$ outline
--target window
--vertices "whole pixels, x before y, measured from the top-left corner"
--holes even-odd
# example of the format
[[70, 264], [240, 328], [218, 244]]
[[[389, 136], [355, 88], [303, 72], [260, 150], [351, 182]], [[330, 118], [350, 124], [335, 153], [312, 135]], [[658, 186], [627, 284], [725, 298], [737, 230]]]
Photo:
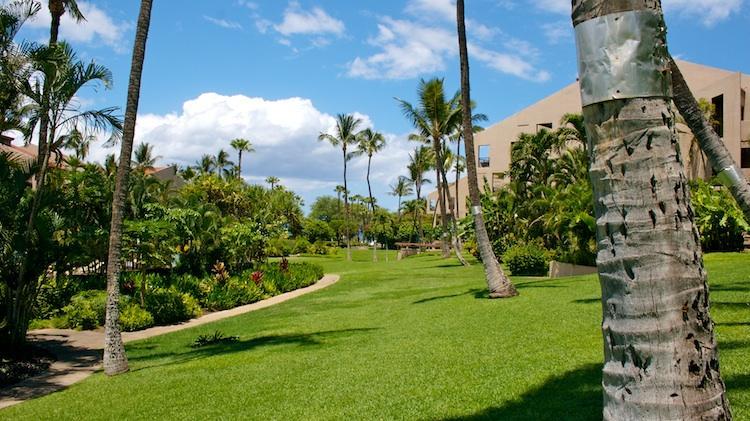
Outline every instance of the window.
[[750, 147], [745, 147], [741, 149], [741, 167], [744, 168], [750, 168]]
[[553, 128], [553, 124], [551, 123], [539, 123], [538, 125], [537, 123], [536, 131], [539, 132], [543, 130], [550, 130]]
[[490, 167], [490, 145], [479, 145], [478, 158], [478, 163], [479, 167], [484, 168]]
[[714, 128], [718, 136], [723, 138], [724, 134], [723, 132], [724, 112], [724, 98], [722, 94], [718, 96], [713, 98], [711, 101], [715, 108], [714, 118], [716, 121], [714, 124]]
[[744, 121], [745, 119], [746, 98], [746, 91], [743, 89], [741, 89], [741, 106], [740, 111], [741, 117], [741, 121]]

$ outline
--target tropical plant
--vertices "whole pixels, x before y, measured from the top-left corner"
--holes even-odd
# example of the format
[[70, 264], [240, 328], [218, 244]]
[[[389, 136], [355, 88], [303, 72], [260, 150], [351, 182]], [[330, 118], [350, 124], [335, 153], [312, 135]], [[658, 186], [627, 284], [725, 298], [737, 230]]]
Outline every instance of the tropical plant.
[[270, 176], [265, 179], [265, 180], [269, 185], [271, 190], [272, 190], [280, 183], [280, 179], [278, 177], [272, 176]]
[[209, 174], [213, 172], [215, 168], [214, 160], [212, 156], [205, 153], [198, 162], [197, 160], [195, 167], [197, 171], [201, 174]]
[[[614, 55], [623, 44], [598, 43], [601, 39], [649, 39], [654, 46], [647, 53], [624, 56], [621, 69], [652, 69], [656, 62], [660, 71], [644, 70], [628, 74], [635, 79], [634, 86], [657, 86], [658, 92], [639, 93], [582, 104], [591, 157], [591, 176], [597, 226], [598, 266], [602, 292], [604, 355], [603, 382], [603, 415], [605, 419], [732, 419], [721, 374], [713, 321], [709, 313], [709, 292], [686, 179], [680, 157], [678, 136], [674, 127], [665, 23], [660, 2], [630, 3], [607, 8], [598, 0], [573, 1], [572, 19], [574, 26], [635, 15], [652, 17], [636, 20], [630, 31], [634, 37], [612, 37], [614, 26], [598, 25], [598, 37], [578, 37], [578, 50], [591, 50], [595, 40], [602, 55]], [[617, 79], [605, 67], [581, 66], [581, 92], [590, 92], [592, 79], [612, 82], [598, 85], [603, 90], [615, 89], [613, 84]], [[658, 83], [644, 81], [646, 77], [658, 78]]]
[[375, 210], [375, 201], [373, 197], [370, 181], [370, 176], [371, 164], [373, 155], [381, 151], [386, 145], [385, 137], [381, 133], [374, 131], [370, 128], [366, 128], [357, 134], [357, 149], [353, 152], [353, 156], [358, 156], [367, 155], [368, 161], [366, 179], [368, 186], [368, 192], [373, 214]]
[[402, 198], [409, 195], [413, 194], [414, 190], [413, 188], [414, 184], [408, 177], [403, 176], [399, 176], [399, 177], [396, 183], [389, 186], [391, 190], [389, 194], [398, 198], [398, 205], [397, 209], [399, 224], [401, 220], [401, 210]]
[[110, 376], [122, 373], [128, 370], [128, 364], [119, 326], [119, 278], [121, 267], [121, 256], [122, 226], [124, 213], [125, 195], [128, 188], [128, 183], [140, 92], [141, 80], [152, 7], [152, 0], [141, 0], [139, 16], [137, 24], [132, 57], [130, 77], [127, 94], [127, 102], [125, 114], [125, 121], [112, 205], [112, 217], [107, 265], [107, 302], [105, 324], [104, 354], [103, 363], [105, 373]]
[[436, 177], [438, 181], [439, 204], [442, 220], [444, 237], [442, 242], [443, 256], [448, 257], [450, 253], [450, 242], [453, 242], [456, 255], [463, 264], [467, 264], [460, 251], [454, 223], [450, 219], [447, 210], [448, 185], [443, 154], [444, 150], [443, 145], [447, 138], [461, 123], [461, 112], [458, 93], [451, 100], [446, 100], [442, 79], [432, 79], [428, 81], [421, 80], [418, 87], [418, 106], [397, 98], [403, 114], [413, 125], [423, 140], [429, 140], [435, 153], [436, 171]]
[[160, 157], [154, 155], [153, 146], [145, 142], [138, 145], [134, 150], [134, 157], [132, 165], [135, 169], [142, 172], [155, 166], [156, 162]]
[[234, 169], [234, 164], [229, 158], [229, 154], [221, 148], [213, 159], [214, 169], [217, 175], [222, 176], [226, 178], [231, 178], [233, 167]]
[[240, 138], [236, 138], [231, 141], [230, 144], [231, 147], [238, 152], [237, 176], [241, 178], [242, 168], [242, 156], [243, 152], [251, 153], [256, 151], [249, 140]]
[[343, 188], [344, 205], [345, 227], [345, 232], [347, 247], [347, 260], [351, 260], [351, 243], [349, 227], [349, 220], [350, 214], [347, 181], [347, 162], [351, 157], [347, 152], [349, 146], [356, 144], [357, 140], [357, 129], [362, 122], [362, 120], [350, 114], [337, 114], [336, 124], [333, 133], [320, 133], [317, 140], [329, 142], [332, 146], [341, 148], [343, 155], [343, 179], [344, 183]]
[[464, 11], [464, 0], [457, 0], [457, 25], [461, 70], [461, 89], [463, 138], [466, 148], [469, 192], [473, 210], [475, 234], [480, 254], [484, 267], [490, 298], [503, 298], [515, 296], [518, 292], [508, 277], [503, 272], [493, 251], [487, 231], [485, 227], [481, 207], [475, 156], [474, 151], [474, 128], [470, 95], [470, 87], [469, 70]]

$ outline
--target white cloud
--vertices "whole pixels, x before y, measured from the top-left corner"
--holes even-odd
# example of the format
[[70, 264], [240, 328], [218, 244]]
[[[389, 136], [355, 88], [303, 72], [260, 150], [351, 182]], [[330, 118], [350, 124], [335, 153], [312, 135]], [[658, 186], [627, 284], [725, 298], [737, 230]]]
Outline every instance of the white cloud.
[[[380, 19], [377, 36], [369, 39], [368, 43], [380, 50], [369, 57], [357, 57], [348, 63], [348, 76], [367, 79], [407, 79], [430, 73], [445, 70], [447, 59], [457, 56], [457, 39], [454, 31], [407, 20], [398, 20], [388, 17]], [[549, 79], [549, 73], [537, 70], [529, 60], [533, 60], [537, 54], [536, 48], [523, 41], [511, 38], [505, 42], [507, 48], [515, 51], [511, 53], [502, 53], [472, 45], [472, 57], [482, 62], [490, 68], [529, 80], [542, 81]]]
[[572, 23], [569, 21], [557, 21], [557, 22], [542, 24], [542, 30], [549, 43], [555, 45], [561, 42], [566, 39], [572, 39], [573, 32]]
[[[704, 25], [709, 26], [727, 18], [732, 14], [740, 11], [743, 0], [663, 0], [662, 4], [666, 14], [674, 13], [678, 15], [696, 17], [700, 19]], [[571, 4], [570, 0], [534, 0], [529, 2], [540, 10], [555, 13], [570, 15], [571, 11]]]
[[406, 11], [411, 14], [417, 16], [435, 16], [444, 20], [456, 22], [456, 8], [454, 0], [411, 0], [406, 7]]
[[236, 22], [223, 19], [220, 19], [209, 16], [203, 15], [204, 19], [213, 24], [227, 29], [243, 29], [242, 25]]
[[[114, 48], [119, 51], [125, 51], [123, 44], [124, 35], [133, 25], [127, 21], [117, 22], [104, 11], [95, 5], [85, 1], [78, 1], [77, 3], [86, 20], [79, 23], [74, 21], [68, 14], [62, 16], [60, 30], [60, 39], [84, 43], [100, 42]], [[26, 24], [31, 28], [48, 30], [51, 23], [51, 18], [48, 7], [42, 7], [40, 12]]]
[[[212, 93], [204, 93], [196, 98], [186, 101], [179, 112], [160, 115], [146, 114], [138, 115], [135, 143], [147, 142], [154, 146], [155, 155], [161, 156], [160, 164], [176, 163], [182, 165], [193, 165], [204, 154], [215, 155], [219, 149], [225, 149], [236, 161], [236, 156], [229, 144], [231, 139], [241, 137], [251, 140], [257, 152], [243, 155], [243, 176], [249, 181], [262, 183], [265, 177], [272, 175], [279, 177], [284, 185], [303, 195], [309, 204], [316, 195], [331, 193], [334, 186], [341, 183], [342, 159], [340, 150], [317, 140], [319, 133], [332, 131], [335, 124], [335, 117], [318, 110], [309, 99], [293, 98], [274, 100], [239, 95], [229, 96]], [[385, 135], [390, 144], [373, 159], [371, 179], [374, 191], [383, 202], [387, 200], [387, 185], [405, 172], [408, 155], [413, 146], [406, 143], [405, 136]], [[361, 194], [367, 191], [365, 183], [366, 157], [360, 157], [350, 162], [348, 175], [352, 191]], [[91, 146], [92, 159], [100, 162], [115, 149], [106, 149], [99, 143]], [[362, 119], [360, 128], [375, 127], [369, 116], [354, 112], [355, 117]]]
[[321, 7], [315, 7], [309, 11], [303, 10], [298, 1], [291, 1], [284, 13], [283, 20], [280, 24], [274, 26], [274, 29], [283, 35], [287, 36], [299, 34], [307, 35], [314, 34], [333, 34], [339, 36], [343, 35], [345, 31], [345, 26], [343, 22], [330, 16]]

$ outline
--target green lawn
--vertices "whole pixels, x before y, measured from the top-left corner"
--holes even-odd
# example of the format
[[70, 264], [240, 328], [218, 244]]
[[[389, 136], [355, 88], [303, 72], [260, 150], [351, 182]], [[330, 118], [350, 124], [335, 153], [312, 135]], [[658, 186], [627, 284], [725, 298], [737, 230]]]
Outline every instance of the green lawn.
[[[486, 300], [481, 265], [464, 268], [434, 256], [420, 256], [401, 261], [371, 263], [369, 252], [355, 252], [355, 262], [345, 263], [341, 257], [309, 258], [324, 265], [327, 272], [342, 274], [342, 281], [324, 290], [258, 312], [128, 345], [131, 372], [108, 380], [100, 373], [62, 392], [0, 411], [0, 419], [254, 419], [555, 419], [601, 419], [600, 367], [602, 355], [598, 282], [594, 276], [558, 280], [515, 278], [521, 296], [506, 301]], [[750, 254], [718, 254], [705, 257], [712, 285], [712, 314], [717, 322], [722, 366], [736, 420], [750, 418]], [[238, 343], [196, 349], [189, 346], [199, 334], [217, 331], [241, 337]]]

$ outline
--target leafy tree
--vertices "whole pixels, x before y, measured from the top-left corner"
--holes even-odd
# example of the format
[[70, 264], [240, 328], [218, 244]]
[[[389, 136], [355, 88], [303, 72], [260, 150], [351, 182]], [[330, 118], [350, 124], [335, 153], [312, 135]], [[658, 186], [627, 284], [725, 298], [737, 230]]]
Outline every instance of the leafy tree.
[[347, 152], [349, 146], [354, 145], [357, 141], [357, 129], [362, 122], [360, 119], [350, 114], [337, 114], [336, 126], [333, 134], [327, 133], [320, 133], [317, 140], [329, 142], [332, 146], [341, 148], [343, 155], [343, 177], [344, 183], [343, 187], [345, 228], [345, 232], [347, 247], [347, 260], [351, 260], [351, 251], [349, 225], [349, 218], [350, 214], [347, 181], [347, 162], [351, 157]]

